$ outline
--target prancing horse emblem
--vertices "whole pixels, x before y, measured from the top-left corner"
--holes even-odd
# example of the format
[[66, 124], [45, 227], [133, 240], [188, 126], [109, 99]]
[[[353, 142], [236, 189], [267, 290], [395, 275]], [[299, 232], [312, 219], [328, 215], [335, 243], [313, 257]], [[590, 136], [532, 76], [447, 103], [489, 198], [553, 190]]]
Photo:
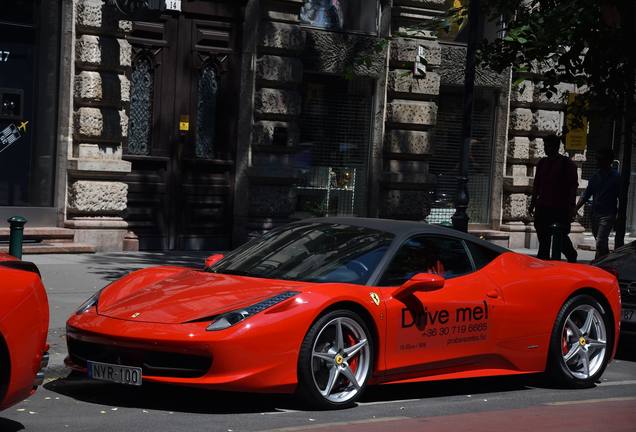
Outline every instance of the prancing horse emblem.
[[379, 306], [380, 302], [380, 299], [377, 293], [371, 291], [370, 296], [372, 300], [376, 306]]
[[131, 317], [132, 318], [136, 318], [141, 315], [140, 314], [139, 312], [138, 312], [136, 312], [132, 314]]

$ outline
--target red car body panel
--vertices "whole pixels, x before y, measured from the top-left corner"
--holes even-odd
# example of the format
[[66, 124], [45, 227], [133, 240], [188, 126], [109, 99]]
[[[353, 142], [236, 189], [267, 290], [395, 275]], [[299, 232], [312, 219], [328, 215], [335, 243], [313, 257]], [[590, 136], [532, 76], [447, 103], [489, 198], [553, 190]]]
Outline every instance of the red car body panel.
[[[540, 372], [545, 370], [551, 333], [559, 310], [568, 298], [580, 291], [592, 292], [610, 312], [615, 326], [613, 334], [617, 335], [620, 306], [619, 288], [615, 278], [607, 272], [588, 266], [548, 262], [513, 253], [504, 253], [480, 270], [464, 276], [446, 280], [444, 287], [435, 291], [414, 293], [408, 300], [393, 297], [398, 287], [379, 287], [339, 283], [309, 283], [225, 275], [172, 267], [161, 267], [134, 272], [108, 286], [101, 295], [98, 306], [69, 318], [67, 326], [68, 345], [99, 344], [98, 349], [122, 349], [201, 356], [210, 360], [210, 366], [196, 377], [161, 376], [144, 373], [143, 380], [238, 391], [293, 392], [298, 383], [297, 368], [300, 346], [312, 323], [326, 311], [336, 307], [353, 309], [364, 318], [374, 337], [375, 356], [372, 383], [393, 383]], [[294, 291], [298, 294], [225, 330], [205, 331], [214, 315], [247, 306], [286, 291]], [[85, 363], [69, 349], [68, 365], [85, 372]], [[613, 339], [613, 353], [618, 343], [616, 335]]]
[[[48, 348], [46, 341], [48, 331], [49, 313], [47, 296], [39, 275], [34, 272], [0, 266], [0, 295], [2, 299], [0, 303], [0, 337], [10, 363], [0, 365], [0, 374], [5, 374], [3, 388], [0, 388], [0, 409], [4, 409], [26, 398], [36, 390], [34, 384], [37, 374], [42, 368], [43, 355]], [[0, 261], [13, 261], [17, 259], [5, 254], [0, 254]], [[0, 356], [0, 360], [3, 364], [6, 359]]]

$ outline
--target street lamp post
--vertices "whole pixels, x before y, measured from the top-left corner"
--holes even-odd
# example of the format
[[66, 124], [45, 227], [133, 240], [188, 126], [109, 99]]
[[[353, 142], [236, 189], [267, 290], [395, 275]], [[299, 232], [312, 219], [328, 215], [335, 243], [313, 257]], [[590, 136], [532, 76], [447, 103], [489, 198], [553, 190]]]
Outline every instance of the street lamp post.
[[480, 5], [480, 0], [470, 0], [468, 10], [468, 23], [469, 29], [465, 69], [462, 126], [462, 143], [460, 157], [460, 167], [455, 204], [456, 211], [452, 218], [453, 228], [467, 233], [469, 218], [467, 212], [469, 202], [468, 185], [469, 148], [472, 135], [472, 115], [474, 96], [475, 58], [479, 35]]

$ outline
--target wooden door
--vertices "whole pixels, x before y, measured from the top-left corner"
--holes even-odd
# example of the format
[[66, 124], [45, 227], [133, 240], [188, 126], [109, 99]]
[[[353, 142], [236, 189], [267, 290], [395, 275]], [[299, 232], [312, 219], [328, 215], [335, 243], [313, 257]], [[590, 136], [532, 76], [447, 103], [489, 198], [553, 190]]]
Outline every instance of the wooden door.
[[183, 3], [183, 12], [173, 15], [164, 15], [157, 22], [135, 22], [129, 38], [134, 52], [131, 76], [131, 99], [128, 136], [123, 158], [132, 162], [132, 171], [127, 180], [129, 187], [127, 220], [140, 241], [140, 249], [166, 249], [225, 250], [231, 243], [231, 233], [233, 152], [237, 114], [237, 98], [240, 74], [238, 48], [241, 11], [232, 2], [222, 3], [192, 1]]

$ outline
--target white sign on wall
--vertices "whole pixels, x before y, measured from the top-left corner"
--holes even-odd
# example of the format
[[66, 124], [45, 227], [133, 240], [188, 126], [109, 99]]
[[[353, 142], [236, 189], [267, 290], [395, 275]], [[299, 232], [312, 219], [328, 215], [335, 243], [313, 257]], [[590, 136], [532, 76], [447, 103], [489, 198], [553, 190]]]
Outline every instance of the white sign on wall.
[[167, 10], [181, 11], [181, 0], [165, 0], [165, 5]]

